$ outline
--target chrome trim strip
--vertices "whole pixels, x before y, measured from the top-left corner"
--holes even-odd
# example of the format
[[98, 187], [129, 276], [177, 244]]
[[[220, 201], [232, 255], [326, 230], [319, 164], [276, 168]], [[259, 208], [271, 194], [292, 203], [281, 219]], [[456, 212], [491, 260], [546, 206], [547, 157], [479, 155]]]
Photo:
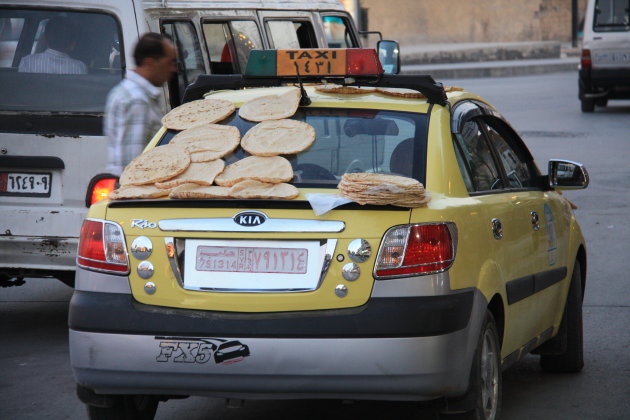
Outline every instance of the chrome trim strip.
[[231, 218], [196, 218], [194, 219], [167, 219], [158, 221], [158, 227], [163, 231], [169, 231], [178, 232], [182, 231], [195, 232], [284, 232], [307, 233], [338, 233], [345, 230], [345, 222], [341, 221], [316, 220], [308, 219], [268, 219], [260, 225], [251, 227], [247, 227], [239, 225]]

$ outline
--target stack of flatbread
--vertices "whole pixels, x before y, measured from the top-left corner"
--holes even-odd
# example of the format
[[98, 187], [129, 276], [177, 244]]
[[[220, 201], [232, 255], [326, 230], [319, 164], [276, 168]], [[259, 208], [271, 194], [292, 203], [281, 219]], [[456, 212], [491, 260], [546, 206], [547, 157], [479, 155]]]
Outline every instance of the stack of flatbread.
[[364, 94], [373, 93], [379, 90], [371, 87], [357, 86], [347, 86], [331, 84], [326, 85], [320, 85], [315, 87], [315, 90], [319, 92], [331, 94], [350, 94], [348, 95], [357, 94]]
[[403, 207], [415, 208], [426, 205], [430, 199], [422, 184], [418, 181], [414, 179], [400, 176], [370, 173], [351, 173], [344, 174], [338, 187], [342, 196], [363, 205], [367, 204], [378, 205], [393, 205]]
[[[120, 179], [121, 187], [110, 194], [111, 199], [170, 197], [180, 199], [215, 198], [259, 199], [291, 199], [300, 195], [296, 187], [286, 183], [293, 179], [293, 172], [290, 162], [280, 155], [296, 154], [311, 146], [315, 139], [315, 129], [307, 123], [289, 119], [297, 110], [301, 96], [300, 88], [291, 87], [279, 95], [269, 95], [255, 98], [243, 104], [238, 114], [244, 119], [261, 122], [248, 131], [241, 142], [239, 130], [235, 127], [214, 123], [228, 117], [235, 111], [232, 102], [211, 98], [187, 103], [169, 112], [162, 121], [167, 129], [183, 130], [173, 137], [169, 145], [157, 147], [137, 157], [125, 169]], [[250, 156], [226, 166], [222, 158], [236, 150], [239, 144]]]

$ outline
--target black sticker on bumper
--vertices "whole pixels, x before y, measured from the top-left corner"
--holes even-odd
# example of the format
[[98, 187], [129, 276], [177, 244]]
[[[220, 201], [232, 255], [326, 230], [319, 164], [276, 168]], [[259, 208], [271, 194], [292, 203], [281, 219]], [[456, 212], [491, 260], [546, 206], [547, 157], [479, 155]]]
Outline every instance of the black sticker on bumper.
[[216, 364], [230, 364], [239, 362], [250, 355], [249, 347], [237, 340], [229, 340], [214, 338], [193, 338], [171, 337], [155, 337], [159, 342], [159, 353], [156, 358], [156, 362], [166, 363], [170, 362], [177, 363], [193, 363], [204, 364], [211, 360]]

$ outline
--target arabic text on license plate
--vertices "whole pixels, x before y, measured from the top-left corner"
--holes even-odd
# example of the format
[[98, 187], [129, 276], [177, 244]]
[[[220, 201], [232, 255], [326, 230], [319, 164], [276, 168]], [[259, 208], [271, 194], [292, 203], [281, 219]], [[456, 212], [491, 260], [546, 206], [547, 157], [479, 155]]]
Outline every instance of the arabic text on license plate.
[[297, 274], [305, 274], [307, 270], [308, 250], [304, 248], [278, 248], [256, 247], [232, 247], [210, 246], [197, 246], [196, 265], [196, 271], [238, 272], [249, 273], [274, 273]]
[[38, 196], [50, 196], [51, 180], [51, 174], [47, 173], [28, 173], [6, 172], [0, 172], [0, 195], [15, 195]]

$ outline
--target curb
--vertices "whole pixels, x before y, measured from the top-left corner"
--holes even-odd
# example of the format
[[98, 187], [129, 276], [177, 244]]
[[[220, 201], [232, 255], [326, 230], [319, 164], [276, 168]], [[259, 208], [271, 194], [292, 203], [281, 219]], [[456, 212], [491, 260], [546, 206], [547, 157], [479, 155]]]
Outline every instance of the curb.
[[428, 74], [437, 79], [464, 78], [503, 77], [521, 76], [573, 71], [577, 72], [579, 59], [574, 57], [568, 57], [570, 58], [527, 60], [496, 61], [492, 62], [476, 63], [439, 64], [431, 65], [403, 65], [401, 68], [401, 74]]

